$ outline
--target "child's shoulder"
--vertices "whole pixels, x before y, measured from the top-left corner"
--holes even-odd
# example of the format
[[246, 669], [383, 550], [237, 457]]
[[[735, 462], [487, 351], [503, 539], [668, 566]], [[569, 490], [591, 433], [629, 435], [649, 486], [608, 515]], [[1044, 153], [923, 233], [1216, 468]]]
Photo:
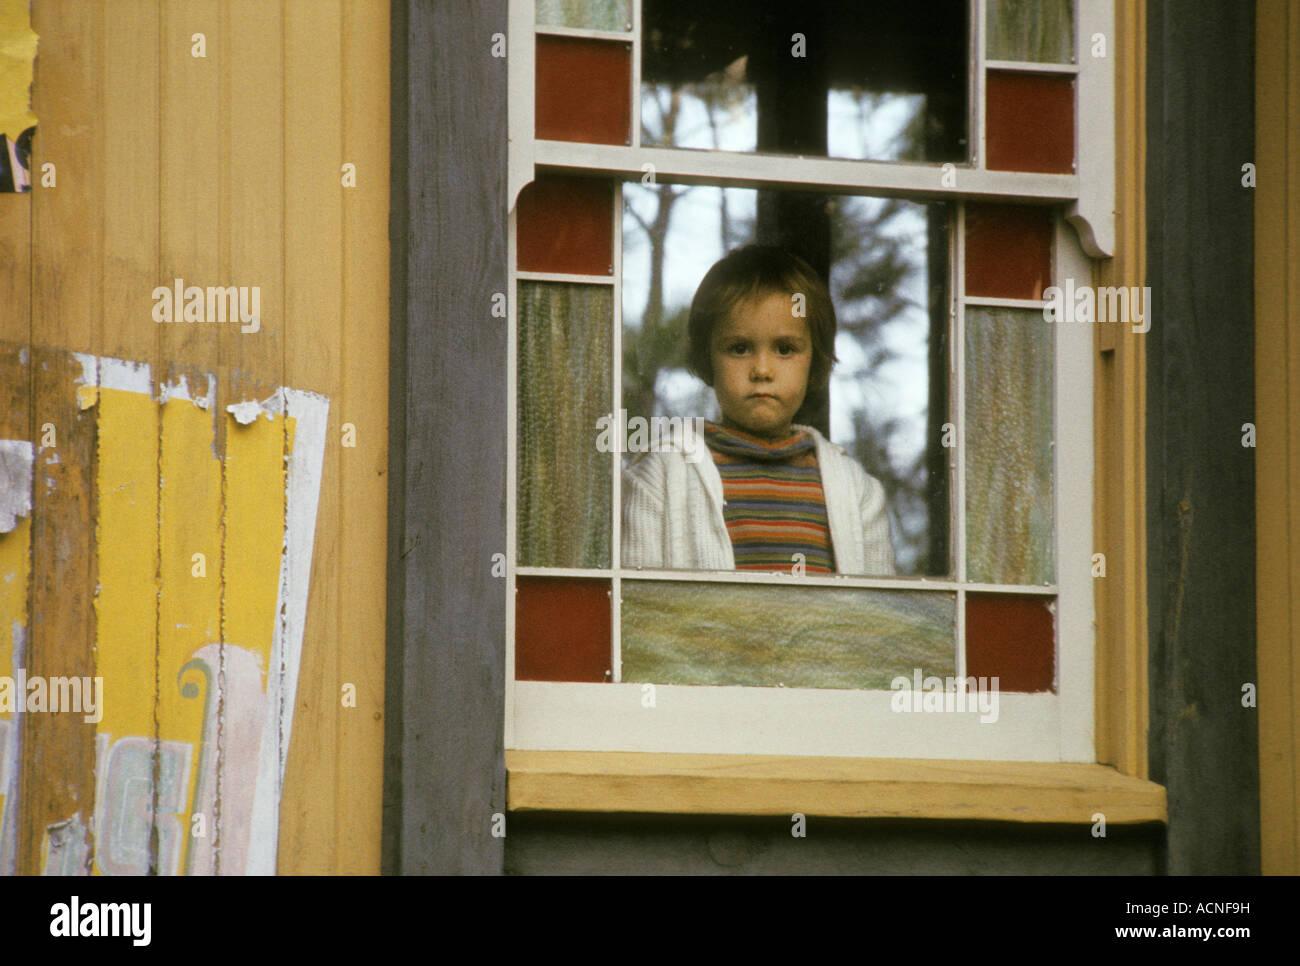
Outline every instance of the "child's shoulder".
[[846, 478], [854, 487], [869, 493], [879, 489], [883, 492], [883, 484], [868, 472], [848, 451], [845, 447], [831, 441], [812, 426], [796, 426], [795, 428], [809, 432], [814, 438], [823, 477], [830, 473]]

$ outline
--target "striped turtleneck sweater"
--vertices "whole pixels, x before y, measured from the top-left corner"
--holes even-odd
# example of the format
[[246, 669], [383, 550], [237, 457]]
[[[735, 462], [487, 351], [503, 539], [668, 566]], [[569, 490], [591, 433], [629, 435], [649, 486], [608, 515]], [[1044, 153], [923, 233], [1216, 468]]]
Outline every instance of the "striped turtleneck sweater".
[[738, 570], [790, 570], [797, 561], [795, 554], [803, 554], [807, 573], [835, 573], [835, 566], [824, 496], [813, 435], [801, 430], [782, 440], [771, 442], [737, 429], [705, 423], [705, 439], [722, 480], [724, 500], [723, 514]]

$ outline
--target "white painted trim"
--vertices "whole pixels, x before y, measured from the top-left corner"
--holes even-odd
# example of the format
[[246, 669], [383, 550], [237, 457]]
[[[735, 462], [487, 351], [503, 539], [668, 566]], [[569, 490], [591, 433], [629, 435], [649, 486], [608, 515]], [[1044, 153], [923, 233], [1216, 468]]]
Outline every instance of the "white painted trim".
[[1059, 593], [1059, 589], [1055, 584], [1031, 585], [997, 584], [968, 581], [964, 586], [965, 590], [972, 593], [991, 593], [1008, 594], [1053, 596]]
[[528, 566], [515, 568], [515, 576], [528, 577], [540, 576], [545, 577], [558, 577], [592, 579], [608, 579], [611, 574], [610, 570], [590, 568], [550, 567], [538, 567]]
[[656, 182], [717, 185], [751, 188], [783, 186], [850, 194], [869, 194], [933, 200], [944, 197], [1058, 203], [1071, 202], [1078, 197], [1079, 183], [1075, 175], [981, 170], [960, 166], [957, 187], [941, 186], [941, 164], [868, 161], [654, 147], [631, 148], [626, 146], [540, 140], [533, 145], [535, 165], [559, 171], [596, 172], [626, 180], [640, 180], [644, 162], [654, 164]]
[[[1067, 217], [1078, 233], [1084, 251], [1091, 257], [1111, 257], [1115, 250], [1115, 45], [1113, 0], [1076, 0], [1076, 59], [1078, 63], [1075, 104], [1076, 172], [1078, 176], [1078, 199], [1068, 210]], [[1092, 58], [1090, 37], [1098, 33], [1105, 35], [1107, 45], [1106, 58]]]
[[1060, 761], [1053, 738], [1058, 732], [1059, 701], [1053, 694], [998, 694], [998, 720], [983, 724], [977, 711], [937, 713], [891, 711], [891, 698], [901, 692], [664, 685], [655, 685], [655, 708], [643, 707], [640, 683], [596, 684], [517, 681], [514, 694], [515, 741], [507, 747], [524, 750], [597, 750], [672, 753], [757, 754], [811, 756]]
[[632, 39], [631, 30], [615, 31], [602, 29], [543, 24], [537, 23], [535, 30], [536, 35], [548, 35], [588, 39], [607, 40], [629, 43]]
[[642, 32], [640, 28], [642, 13], [642, 0], [632, 0], [632, 34], [631, 105], [630, 122], [631, 126], [630, 143], [635, 150], [641, 147], [641, 95], [642, 57]]
[[973, 54], [970, 73], [969, 88], [971, 128], [968, 136], [972, 142], [974, 167], [983, 172], [987, 167], [985, 111], [985, 69], [987, 0], [973, 0], [970, 26]]
[[585, 284], [614, 285], [616, 278], [612, 275], [594, 275], [559, 273], [551, 273], [531, 271], [520, 271], [516, 270], [515, 275], [516, 281], [531, 281]]
[[515, 682], [515, 653], [517, 550], [517, 369], [518, 308], [517, 235], [517, 210], [512, 206], [507, 217], [507, 262], [508, 276], [507, 361], [506, 490], [505, 533], [506, 588], [504, 696], [505, 704], [504, 747], [512, 747], [515, 739], [515, 720], [511, 712]]
[[514, 211], [520, 191], [535, 178], [533, 157], [535, 126], [535, 3], [531, 0], [510, 0], [507, 33], [507, 121], [508, 146], [507, 169], [507, 204], [510, 212]]
[[[1042, 309], [1044, 301], [964, 296], [965, 206], [959, 204], [951, 239], [954, 282], [951, 297], [951, 417], [958, 427], [958, 447], [951, 461], [953, 580], [826, 576], [801, 578], [798, 585], [955, 592], [959, 672], [964, 674], [965, 594], [978, 591], [1057, 596], [1058, 694], [1002, 695], [1000, 723], [971, 727], [969, 715], [913, 714], [903, 729], [889, 708], [890, 692], [657, 686], [656, 710], [642, 708], [639, 684], [577, 684], [514, 681], [515, 575], [580, 576], [613, 581], [612, 636], [617, 643], [622, 580], [652, 580], [794, 585], [789, 575], [745, 572], [632, 571], [617, 566], [608, 571], [573, 568], [518, 568], [515, 554], [517, 398], [515, 281], [535, 274], [511, 273], [507, 472], [508, 601], [507, 609], [506, 748], [604, 750], [1094, 761], [1093, 646], [1091, 556], [1092, 437], [1091, 328], [1063, 326], [1056, 343], [1055, 472], [1057, 584], [1040, 587], [965, 583], [965, 502], [964, 315], [967, 304]], [[528, 101], [528, 164], [559, 171], [597, 172], [612, 178], [638, 179], [644, 163], [654, 164], [657, 181], [749, 187], [798, 187], [852, 194], [1067, 204], [1089, 255], [1105, 254], [1091, 234], [1104, 221], [1092, 216], [1097, 205], [1105, 204], [1113, 243], [1113, 129], [1104, 142], [1088, 143], [1076, 132], [1079, 175], [985, 171], [984, 96], [987, 68], [1077, 74], [1076, 119], [1111, 129], [1114, 80], [1110, 63], [1100, 78], [1096, 64], [1054, 65], [985, 61], [985, 0], [972, 0], [971, 140], [975, 142], [974, 166], [961, 166], [960, 187], [943, 188], [938, 165], [532, 141], [532, 50], [522, 82], [512, 74], [511, 101]], [[1057, 225], [1053, 277], [1086, 277], [1091, 266]], [[640, 0], [634, 0], [632, 142], [639, 143]], [[1096, 0], [1078, 14], [1080, 47], [1102, 7], [1110, 44], [1113, 0]], [[616, 259], [616, 278], [540, 275], [540, 280], [611, 284], [621, 294], [621, 259]], [[512, 113], [511, 176], [519, 171]], [[514, 267], [515, 225], [512, 210], [509, 235], [510, 265]], [[533, 6], [525, 0], [512, 0], [512, 26], [516, 8]], [[621, 353], [617, 354], [615, 378], [621, 383]], [[512, 49], [512, 71], [522, 68]]]
[[[611, 536], [610, 554], [613, 572], [610, 586], [611, 640], [610, 669], [612, 682], [618, 683], [621, 679], [621, 492], [622, 455], [616, 446], [610, 456], [612, 469]], [[622, 406], [622, 255], [622, 216], [623, 208], [622, 183], [615, 183], [612, 216], [614, 280], [612, 318], [611, 400], [613, 413], [619, 411]]]
[[987, 70], [1009, 71], [1031, 73], [1044, 73], [1075, 74], [1079, 71], [1077, 64], [1063, 64], [1046, 62], [1013, 61], [999, 60], [985, 60], [985, 66]]
[[[955, 628], [956, 672], [959, 677], [964, 677], [967, 669], [966, 640], [966, 441], [964, 340], [965, 336], [965, 303], [966, 203], [956, 204], [953, 234], [956, 240], [954, 259], [949, 259], [952, 266], [951, 283], [955, 307], [952, 317], [952, 333], [950, 341], [950, 361], [952, 374], [950, 412], [956, 431], [956, 445], [953, 460], [955, 485], [950, 490], [952, 502], [952, 527], [950, 544], [954, 555], [953, 570], [957, 591]], [[979, 0], [980, 22], [983, 23], [983, 0]]]
[[[821, 587], [833, 589], [871, 589], [889, 591], [956, 592], [964, 586], [954, 579], [921, 577], [917, 578], [806, 574], [799, 577], [792, 576], [789, 570], [773, 571], [648, 570], [621, 568], [616, 571], [587, 568], [518, 567], [517, 576], [605, 579], [615, 575], [625, 581], [691, 582], [720, 583], [789, 587]], [[1058, 592], [1055, 585], [1014, 585], [967, 583], [964, 588], [973, 592], [1038, 594], [1052, 595]]]
[[[1057, 678], [1061, 709], [1060, 747], [1062, 755], [1071, 760], [1093, 760], [1095, 700], [1094, 687], [1095, 616], [1091, 556], [1093, 549], [1094, 440], [1093, 435], [1093, 326], [1056, 323], [1055, 421], [1055, 484], [1056, 578], [1059, 588], [1056, 617], [1058, 631]], [[1091, 284], [1092, 266], [1060, 218], [1055, 223], [1053, 279], [1057, 281], [1072, 277]]]
[[1037, 299], [1020, 299], [972, 296], [963, 296], [964, 305], [973, 306], [980, 306], [1014, 308], [1021, 308], [1041, 310], [1048, 304], [1045, 300]]

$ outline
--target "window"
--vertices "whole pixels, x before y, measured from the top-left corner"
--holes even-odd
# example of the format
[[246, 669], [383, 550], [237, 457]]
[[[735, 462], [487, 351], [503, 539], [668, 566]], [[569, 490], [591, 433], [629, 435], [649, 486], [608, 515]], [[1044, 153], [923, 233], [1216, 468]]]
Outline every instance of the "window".
[[[1109, 232], [1107, 190], [1108, 143], [1077, 136], [1077, 116], [1106, 90], [1105, 71], [1075, 61], [1076, 36], [1091, 36], [1092, 24], [1068, 2], [1029, 5], [1007, 1], [935, 4], [926, 17], [907, 16], [907, 4], [880, 3], [872, 31], [848, 4], [750, 4], [537, 1], [512, 4], [510, 183], [519, 193], [512, 219], [510, 578], [515, 589], [508, 627], [507, 748], [1092, 761], [1091, 328], [1044, 322], [1044, 291], [1067, 278], [1086, 285]], [[727, 248], [754, 238], [795, 248], [828, 278], [841, 320], [825, 428], [889, 487], [897, 576], [630, 570], [620, 561], [622, 454], [595, 446], [600, 419], [705, 415], [708, 401], [680, 368], [681, 310], [706, 267]], [[896, 678], [999, 678], [995, 713], [900, 714]]]

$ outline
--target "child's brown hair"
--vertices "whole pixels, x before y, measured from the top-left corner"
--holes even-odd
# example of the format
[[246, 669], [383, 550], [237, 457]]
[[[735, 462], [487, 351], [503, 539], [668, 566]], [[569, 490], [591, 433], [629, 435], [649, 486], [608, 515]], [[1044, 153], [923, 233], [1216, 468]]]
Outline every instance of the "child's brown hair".
[[688, 368], [709, 386], [713, 385], [711, 350], [712, 336], [718, 325], [726, 321], [740, 302], [773, 294], [802, 295], [812, 346], [812, 360], [807, 389], [813, 395], [824, 386], [835, 360], [834, 345], [837, 322], [830, 294], [820, 277], [804, 259], [778, 246], [749, 245], [730, 252], [711, 267], [699, 285], [691, 305], [688, 324]]

